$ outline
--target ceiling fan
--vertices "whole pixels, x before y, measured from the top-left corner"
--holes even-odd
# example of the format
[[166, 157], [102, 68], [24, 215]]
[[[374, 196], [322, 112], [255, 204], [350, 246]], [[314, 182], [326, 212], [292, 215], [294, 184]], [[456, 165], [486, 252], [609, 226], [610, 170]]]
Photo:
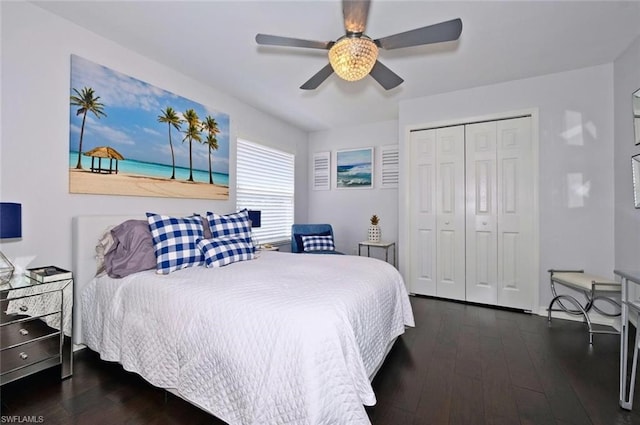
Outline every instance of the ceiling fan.
[[256, 42], [260, 45], [269, 45], [321, 49], [328, 50], [329, 63], [302, 85], [300, 89], [309, 90], [315, 89], [333, 73], [348, 81], [357, 81], [369, 74], [382, 86], [387, 90], [393, 89], [402, 83], [403, 79], [377, 60], [379, 47], [387, 50], [443, 42], [457, 40], [460, 36], [462, 29], [462, 22], [459, 18], [376, 39], [372, 39], [366, 35], [365, 31], [370, 4], [370, 0], [343, 0], [342, 4], [345, 30], [346, 34], [335, 41], [317, 41], [263, 34], [256, 34]]

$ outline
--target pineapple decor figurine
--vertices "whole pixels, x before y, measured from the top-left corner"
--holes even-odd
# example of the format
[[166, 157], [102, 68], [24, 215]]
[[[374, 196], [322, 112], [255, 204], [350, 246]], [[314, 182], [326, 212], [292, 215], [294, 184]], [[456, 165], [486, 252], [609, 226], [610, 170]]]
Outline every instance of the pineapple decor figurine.
[[374, 214], [370, 219], [370, 223], [371, 223], [368, 229], [368, 240], [371, 242], [380, 242], [381, 234], [380, 228], [378, 224], [379, 224], [379, 220], [378, 216]]

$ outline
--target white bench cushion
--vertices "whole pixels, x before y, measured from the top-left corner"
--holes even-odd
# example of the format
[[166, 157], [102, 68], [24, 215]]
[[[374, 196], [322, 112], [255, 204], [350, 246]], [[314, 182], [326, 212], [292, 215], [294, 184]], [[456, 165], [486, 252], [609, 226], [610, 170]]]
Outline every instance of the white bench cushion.
[[621, 288], [620, 283], [615, 281], [586, 273], [574, 272], [555, 272], [551, 275], [553, 281], [573, 288], [591, 291], [593, 282], [596, 282], [595, 290], [602, 292], [620, 292]]

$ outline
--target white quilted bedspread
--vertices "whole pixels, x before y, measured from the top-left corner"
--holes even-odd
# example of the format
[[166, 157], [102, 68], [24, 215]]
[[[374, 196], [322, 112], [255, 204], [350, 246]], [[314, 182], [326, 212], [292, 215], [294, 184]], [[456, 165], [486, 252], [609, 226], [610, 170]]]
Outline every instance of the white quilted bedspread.
[[402, 278], [394, 267], [381, 261], [364, 257], [336, 255], [306, 255], [262, 251], [259, 258], [214, 269], [195, 267], [159, 276], [152, 271], [138, 273], [123, 279], [98, 278], [89, 284], [82, 295], [83, 341], [105, 360], [120, 362], [125, 369], [139, 374], [155, 386], [177, 390], [181, 396], [231, 424], [271, 425], [282, 424], [370, 424], [363, 405], [374, 405], [376, 401], [369, 379], [384, 358], [389, 341], [404, 332], [404, 325], [414, 326], [412, 310]]

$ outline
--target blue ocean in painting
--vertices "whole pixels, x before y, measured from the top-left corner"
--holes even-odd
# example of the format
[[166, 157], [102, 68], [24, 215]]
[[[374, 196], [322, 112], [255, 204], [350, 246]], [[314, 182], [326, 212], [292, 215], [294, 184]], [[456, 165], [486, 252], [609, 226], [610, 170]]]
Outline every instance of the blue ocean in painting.
[[[118, 161], [118, 171], [124, 173], [152, 177], [156, 177], [170, 179], [172, 172], [172, 166], [126, 159]], [[193, 181], [200, 182], [209, 183], [209, 175], [208, 171], [199, 170], [193, 169]], [[229, 187], [229, 178], [228, 174], [214, 173], [213, 172], [213, 179], [214, 184]], [[189, 168], [176, 166], [175, 173], [176, 180], [187, 180], [189, 176]], [[75, 168], [77, 163], [78, 155], [78, 151], [71, 151], [69, 157], [69, 168]], [[83, 155], [82, 158], [82, 165], [85, 170], [91, 168], [91, 158]], [[102, 159], [102, 168], [108, 168], [109, 159]], [[97, 165], [97, 157], [95, 160]]]
[[372, 184], [372, 178], [371, 163], [359, 163], [361, 164], [337, 165], [337, 181], [338, 187], [370, 187]]

